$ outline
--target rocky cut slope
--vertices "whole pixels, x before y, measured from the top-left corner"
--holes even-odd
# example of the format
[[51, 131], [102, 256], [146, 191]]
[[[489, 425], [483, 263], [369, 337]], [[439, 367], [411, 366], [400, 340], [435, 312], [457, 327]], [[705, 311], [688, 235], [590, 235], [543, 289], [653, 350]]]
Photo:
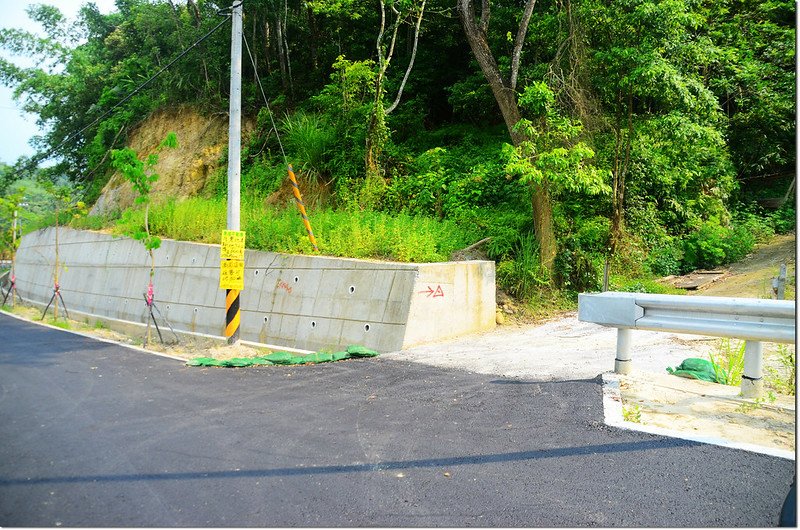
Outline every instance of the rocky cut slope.
[[[178, 148], [162, 150], [156, 170], [160, 177], [153, 187], [153, 197], [157, 200], [163, 200], [169, 197], [183, 198], [193, 196], [202, 190], [208, 180], [225, 162], [224, 157], [228, 140], [228, 119], [226, 115], [203, 116], [189, 106], [175, 109], [163, 109], [155, 112], [135, 128], [129, 137], [128, 146], [137, 151], [142, 158], [153, 152], [169, 132], [175, 132], [178, 140]], [[91, 210], [91, 215], [100, 215], [115, 210], [128, 208], [133, 204], [135, 196], [131, 186], [119, 172], [115, 172], [106, 185]], [[247, 120], [243, 125], [244, 136], [253, 126]]]

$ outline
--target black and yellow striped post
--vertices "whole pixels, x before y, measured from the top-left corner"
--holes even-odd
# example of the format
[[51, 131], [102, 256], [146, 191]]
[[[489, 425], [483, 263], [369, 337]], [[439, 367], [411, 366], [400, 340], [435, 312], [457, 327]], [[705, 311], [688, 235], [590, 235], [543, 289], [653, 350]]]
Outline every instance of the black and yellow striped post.
[[288, 172], [293, 192], [297, 206], [306, 229], [311, 243], [315, 251], [319, 251], [308, 217], [306, 213], [305, 207], [293, 169], [292, 165], [288, 165]]
[[240, 315], [240, 290], [226, 289], [226, 322], [225, 335], [227, 338], [227, 344], [230, 345], [235, 344], [239, 339]]
[[244, 288], [244, 267], [245, 231], [224, 230], [222, 233], [220, 249], [220, 289], [226, 289], [226, 316], [224, 333], [230, 346], [239, 340], [240, 314], [240, 293]]

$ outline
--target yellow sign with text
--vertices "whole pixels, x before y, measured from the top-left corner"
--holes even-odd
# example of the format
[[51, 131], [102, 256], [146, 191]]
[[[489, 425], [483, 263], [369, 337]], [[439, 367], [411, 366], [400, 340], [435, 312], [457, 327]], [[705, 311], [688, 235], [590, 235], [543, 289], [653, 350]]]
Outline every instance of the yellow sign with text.
[[221, 238], [221, 259], [242, 260], [244, 259], [245, 244], [245, 232], [241, 231], [223, 230]]
[[223, 259], [220, 264], [220, 280], [219, 289], [228, 289], [240, 291], [244, 289], [244, 261], [242, 260], [233, 259], [225, 260]]

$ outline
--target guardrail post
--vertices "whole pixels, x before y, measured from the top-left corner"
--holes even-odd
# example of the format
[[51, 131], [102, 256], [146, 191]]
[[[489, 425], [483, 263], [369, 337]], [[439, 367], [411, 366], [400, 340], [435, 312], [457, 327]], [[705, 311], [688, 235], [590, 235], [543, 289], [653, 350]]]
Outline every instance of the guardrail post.
[[615, 373], [622, 374], [629, 374], [631, 371], [631, 329], [619, 327], [617, 335], [617, 347], [615, 363]]
[[741, 384], [741, 393], [744, 398], [758, 398], [762, 396], [763, 392], [763, 343], [758, 341], [746, 341], [745, 345], [744, 364], [744, 369]]

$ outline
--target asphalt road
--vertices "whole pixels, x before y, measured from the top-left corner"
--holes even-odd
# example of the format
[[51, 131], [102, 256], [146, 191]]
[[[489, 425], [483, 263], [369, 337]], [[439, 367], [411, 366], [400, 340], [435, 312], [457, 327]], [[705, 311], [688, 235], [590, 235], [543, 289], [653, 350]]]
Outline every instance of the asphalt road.
[[794, 472], [794, 462], [757, 454], [604, 427], [599, 379], [539, 383], [379, 358], [309, 366], [236, 369], [191, 368], [174, 361], [0, 316], [0, 526], [307, 526], [774, 526]]

